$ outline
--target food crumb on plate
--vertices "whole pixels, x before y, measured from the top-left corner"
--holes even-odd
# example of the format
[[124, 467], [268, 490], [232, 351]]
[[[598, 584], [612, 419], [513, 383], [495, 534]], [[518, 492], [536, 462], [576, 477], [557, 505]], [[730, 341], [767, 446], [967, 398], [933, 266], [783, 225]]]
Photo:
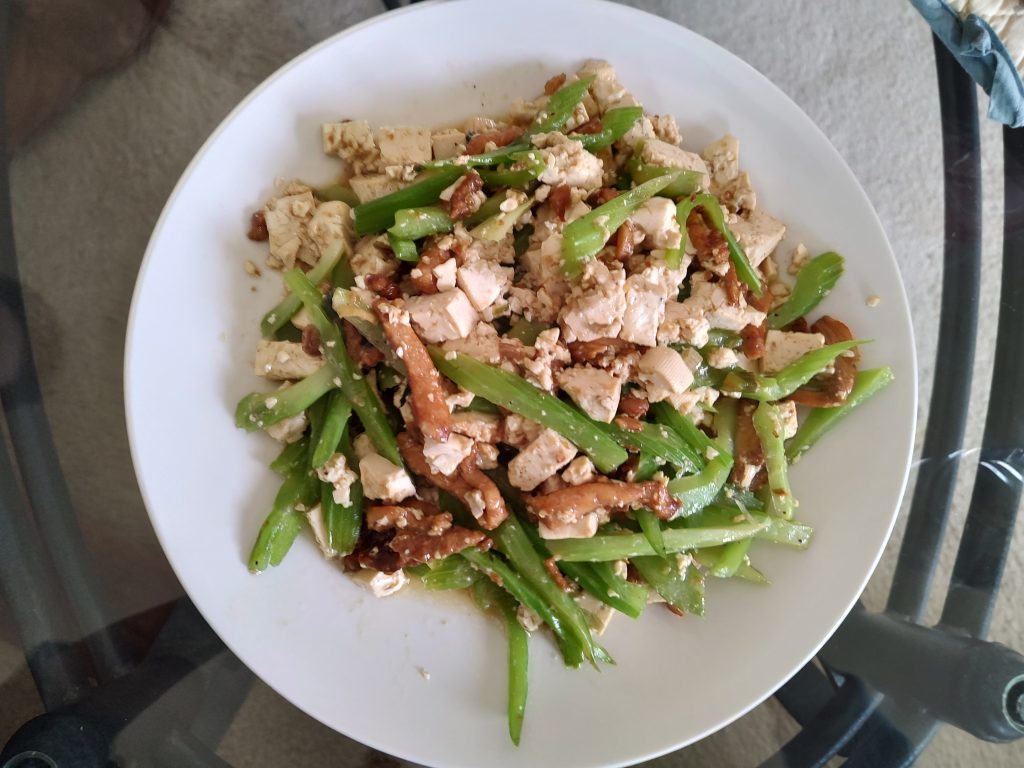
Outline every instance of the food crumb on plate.
[[431, 677], [430, 673], [422, 667], [417, 667], [417, 670], [422, 678], [427, 681], [429, 681]]
[[866, 305], [873, 308], [878, 306], [881, 302], [881, 298], [877, 295], [870, 295], [866, 301]]
[[258, 266], [251, 260], [246, 259], [244, 263], [244, 268], [247, 274], [254, 277], [260, 277], [262, 274]]

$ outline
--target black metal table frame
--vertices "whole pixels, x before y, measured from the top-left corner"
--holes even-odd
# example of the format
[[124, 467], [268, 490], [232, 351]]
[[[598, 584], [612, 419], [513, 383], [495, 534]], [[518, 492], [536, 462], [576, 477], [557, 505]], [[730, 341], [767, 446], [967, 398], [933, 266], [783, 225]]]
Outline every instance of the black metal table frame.
[[[774, 694], [802, 730], [763, 765], [817, 767], [840, 754], [849, 766], [910, 766], [944, 721], [984, 739], [1007, 742], [1024, 736], [1024, 657], [1005, 646], [985, 641], [1020, 501], [1024, 475], [1024, 129], [1003, 131], [1005, 190], [1002, 279], [994, 370], [978, 470], [940, 623], [933, 628], [920, 625], [944, 535], [967, 421], [978, 316], [982, 230], [980, 143], [975, 84], [936, 39], [935, 50], [942, 120], [945, 200], [945, 243], [940, 328], [935, 370], [947, 373], [935, 379], [919, 472], [886, 611], [875, 615], [858, 605], [816, 658]], [[14, 242], [4, 136], [0, 135], [5, 166], [0, 178], [0, 397], [5, 421], [0, 424], [0, 590], [15, 620], [26, 661], [47, 712], [21, 726], [0, 754], [0, 766], [103, 766], [132, 757], [166, 766], [224, 766], [215, 751], [253, 682], [252, 674], [226, 649], [185, 596], [162, 609], [167, 616], [155, 638], [139, 643], [130, 620], [117, 622], [92, 568], [47, 422], [30, 343]], [[0, 40], [7, 40], [7, 4], [0, 4]], [[0, 77], [0, 126], [5, 125], [3, 81]]]

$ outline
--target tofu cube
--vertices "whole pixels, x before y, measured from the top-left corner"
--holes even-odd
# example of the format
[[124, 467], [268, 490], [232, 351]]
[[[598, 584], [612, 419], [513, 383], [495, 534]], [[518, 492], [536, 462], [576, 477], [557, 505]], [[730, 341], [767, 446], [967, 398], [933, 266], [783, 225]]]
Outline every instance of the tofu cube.
[[789, 439], [796, 435], [798, 428], [798, 423], [796, 403], [791, 401], [785, 401], [777, 403], [783, 427], [783, 439]]
[[479, 260], [458, 268], [457, 283], [476, 310], [482, 311], [501, 298], [511, 284], [513, 270], [491, 261]]
[[593, 76], [594, 78], [589, 90], [599, 110], [603, 112], [616, 107], [635, 106], [640, 105], [636, 98], [622, 86], [613, 67], [609, 62], [601, 60], [588, 60], [578, 72], [580, 78]]
[[268, 262], [273, 268], [288, 269], [293, 267], [297, 259], [307, 263], [315, 263], [318, 254], [314, 252], [305, 227], [312, 217], [316, 206], [316, 201], [311, 191], [282, 196], [268, 201], [265, 207], [264, 216], [268, 234], [268, 242], [270, 257]]
[[376, 453], [370, 453], [359, 460], [359, 472], [362, 482], [364, 494], [368, 498], [381, 500], [396, 503], [415, 494], [415, 488], [411, 478], [405, 470]]
[[354, 237], [354, 232], [350, 206], [340, 201], [325, 201], [317, 206], [313, 215], [307, 224], [307, 232], [311, 241], [317, 246], [318, 256], [322, 255], [335, 241], [341, 241], [348, 253], [352, 252]]
[[466, 134], [462, 131], [455, 128], [445, 128], [432, 132], [431, 137], [432, 154], [435, 160], [449, 159], [464, 154], [466, 150]]
[[454, 433], [449, 435], [447, 441], [439, 442], [429, 437], [425, 437], [423, 453], [428, 464], [433, 471], [446, 476], [452, 475], [457, 469], [460, 463], [471, 454], [475, 442], [470, 438], [460, 434]]
[[513, 486], [525, 491], [531, 491], [547, 479], [558, 472], [576, 456], [577, 449], [571, 442], [551, 429], [545, 429], [510, 461], [508, 469], [509, 480]]
[[450, 340], [465, 338], [472, 332], [479, 320], [479, 315], [463, 291], [456, 289], [435, 294], [411, 297], [406, 301], [406, 307], [416, 330], [423, 340], [429, 343], [439, 343]]
[[596, 259], [587, 263], [581, 282], [575, 286], [561, 311], [560, 322], [566, 341], [590, 341], [602, 338], [612, 338], [619, 336], [626, 307], [624, 286], [626, 273], [621, 269], [610, 270], [602, 261]]
[[641, 160], [649, 165], [695, 171], [701, 174], [700, 188], [707, 190], [710, 185], [710, 177], [706, 163], [701, 156], [659, 139], [648, 139], [644, 143], [641, 153]]
[[501, 420], [498, 415], [473, 411], [463, 411], [452, 414], [452, 430], [460, 435], [464, 435], [482, 443], [492, 444], [498, 441], [500, 432]]
[[278, 422], [264, 429], [268, 435], [274, 439], [282, 443], [288, 444], [296, 442], [301, 439], [308, 425], [308, 420], [304, 411], [294, 416]]
[[350, 265], [355, 275], [360, 276], [375, 274], [390, 276], [397, 272], [399, 264], [392, 252], [385, 236], [368, 235], [356, 242], [350, 261]]
[[370, 173], [382, 170], [381, 156], [368, 122], [364, 120], [322, 124], [323, 149], [325, 153], [337, 156], [349, 163], [356, 174]]
[[578, 366], [564, 369], [557, 374], [558, 386], [570, 396], [583, 411], [596, 420], [610, 424], [616, 414], [621, 394], [621, 382], [616, 376], [604, 370], [589, 367]]
[[539, 178], [542, 183], [554, 186], [563, 185], [590, 190], [598, 189], [603, 184], [603, 164], [600, 159], [583, 148], [581, 143], [571, 139], [560, 133], [554, 132], [546, 134], [539, 134], [533, 137], [534, 144], [542, 147], [539, 151], [540, 156], [546, 165]]
[[539, 520], [538, 531], [541, 538], [551, 540], [574, 538], [589, 538], [595, 535], [599, 526], [599, 519], [596, 513], [591, 512], [584, 515], [578, 520], [574, 522], [563, 522], [553, 518], [546, 518]]
[[676, 205], [671, 200], [661, 197], [654, 197], [647, 201], [630, 216], [631, 223], [644, 235], [643, 245], [648, 248], [675, 249], [681, 246], [681, 232], [676, 216]]
[[374, 596], [378, 598], [386, 597], [394, 594], [401, 590], [409, 581], [403, 570], [400, 569], [392, 573], [386, 573], [382, 571], [375, 573], [368, 583], [368, 586]]
[[679, 353], [670, 347], [660, 346], [650, 348], [641, 356], [638, 366], [638, 376], [645, 386], [650, 402], [657, 402], [686, 391], [693, 382], [693, 374]]
[[824, 346], [825, 338], [821, 333], [811, 333], [789, 332], [768, 329], [765, 340], [765, 351], [761, 361], [761, 369], [763, 373], [776, 373], [798, 360], [809, 352]]
[[657, 344], [658, 331], [664, 318], [667, 294], [663, 280], [664, 270], [660, 268], [649, 268], [638, 274], [631, 275], [625, 282], [625, 311], [622, 317], [622, 327], [619, 335], [621, 339], [645, 346], [653, 346]]
[[458, 264], [455, 259], [448, 259], [433, 267], [433, 273], [437, 289], [442, 292], [456, 288], [457, 284], [457, 276]]
[[260, 339], [257, 343], [254, 365], [254, 374], [270, 379], [283, 381], [303, 379], [317, 371], [325, 362], [322, 358], [309, 355], [303, 349], [301, 343], [295, 342]]
[[375, 138], [380, 151], [381, 159], [383, 166], [420, 164], [430, 162], [432, 158], [431, 132], [427, 128], [418, 126], [406, 127], [382, 127], [377, 130]]
[[316, 504], [306, 511], [306, 517], [315, 539], [317, 545], [324, 557], [329, 558], [335, 557], [338, 553], [328, 544], [328, 534], [324, 519], [322, 508], [320, 504]]
[[395, 178], [386, 174], [358, 175], [350, 178], [349, 183], [361, 203], [365, 203], [392, 193], [401, 189], [407, 184], [400, 179]]
[[703, 347], [708, 343], [709, 339], [710, 324], [701, 306], [688, 301], [684, 302], [669, 301], [665, 304], [663, 320], [658, 330], [657, 341], [664, 344], [682, 342], [698, 347]]
[[567, 466], [561, 475], [562, 480], [571, 485], [579, 485], [591, 482], [595, 479], [595, 468], [590, 458], [582, 455], [573, 459]]
[[760, 207], [749, 213], [747, 218], [740, 217], [730, 225], [732, 232], [744, 250], [751, 265], [757, 267], [771, 254], [781, 241], [785, 234], [786, 228], [784, 224], [765, 212]]

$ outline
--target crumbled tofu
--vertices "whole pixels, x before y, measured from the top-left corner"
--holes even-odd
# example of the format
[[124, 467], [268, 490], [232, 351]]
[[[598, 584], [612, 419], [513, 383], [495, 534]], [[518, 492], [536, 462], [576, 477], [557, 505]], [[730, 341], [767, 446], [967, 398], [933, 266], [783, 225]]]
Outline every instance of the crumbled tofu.
[[359, 460], [359, 472], [362, 482], [364, 494], [367, 498], [376, 499], [392, 502], [398, 502], [415, 494], [415, 488], [411, 478], [405, 470], [376, 453], [370, 453]]
[[387, 240], [385, 236], [368, 235], [356, 242], [350, 262], [353, 273], [357, 276], [376, 274], [391, 276], [397, 272], [399, 265], [398, 260], [394, 257]]
[[448, 353], [455, 353], [464, 354], [486, 363], [496, 365], [502, 362], [501, 346], [502, 342], [493, 327], [481, 322], [474, 331], [464, 338], [445, 341], [442, 348]]
[[482, 311], [503, 297], [505, 293], [511, 285], [513, 274], [513, 269], [509, 267], [504, 267], [494, 261], [479, 260], [459, 266], [457, 276], [457, 283], [469, 299], [476, 310]]
[[498, 446], [491, 444], [478, 442], [476, 446], [477, 456], [477, 465], [480, 469], [485, 470], [496, 469], [499, 464], [499, 460]]
[[809, 253], [806, 247], [801, 242], [792, 250], [790, 264], [787, 271], [792, 275], [797, 275], [809, 259]]
[[344, 506], [351, 504], [351, 489], [354, 483], [358, 480], [358, 476], [348, 466], [345, 455], [341, 453], [334, 453], [325, 464], [317, 469], [317, 475], [320, 480], [333, 486], [332, 496], [335, 502]]
[[707, 166], [701, 156], [659, 139], [647, 139], [644, 143], [641, 153], [641, 160], [650, 165], [696, 171], [701, 174], [700, 188], [705, 190], [709, 188], [710, 180]]
[[473, 393], [458, 386], [456, 391], [446, 397], [446, 403], [450, 412], [454, 412], [457, 408], [466, 408], [471, 404], [475, 396]]
[[505, 123], [496, 120], [490, 117], [480, 116], [475, 116], [465, 120], [461, 127], [467, 134], [485, 133], [492, 132], [500, 128], [506, 127]]
[[248, 259], [244, 261], [244, 268], [247, 274], [253, 277], [260, 277], [262, 273], [261, 272], [256, 264], [252, 261]]
[[428, 343], [436, 343], [467, 337], [478, 323], [480, 317], [464, 292], [457, 288], [452, 290], [430, 295], [415, 296], [408, 299], [406, 305], [414, 326], [420, 336]]
[[515, 487], [525, 491], [531, 491], [571, 461], [577, 453], [576, 447], [568, 440], [551, 429], [545, 429], [510, 461], [508, 469], [509, 482]]
[[593, 631], [600, 636], [607, 628], [615, 611], [612, 607], [585, 592], [575, 597], [576, 602], [583, 610]]
[[417, 127], [381, 127], [376, 132], [376, 142], [379, 148], [383, 165], [401, 165], [420, 164], [430, 162], [432, 158], [431, 133], [428, 128], [415, 126]]
[[558, 328], [552, 328], [542, 331], [534, 342], [532, 356], [524, 358], [522, 362], [524, 377], [534, 385], [549, 392], [553, 391], [555, 384], [553, 374], [556, 362], [559, 366], [570, 363], [571, 357], [565, 344], [560, 341], [560, 332]]
[[456, 260], [451, 258], [433, 267], [433, 273], [437, 289], [442, 292], [454, 289], [457, 284], [457, 276], [458, 264]]
[[381, 157], [368, 122], [364, 120], [335, 123], [325, 123], [322, 127], [323, 149], [326, 154], [336, 155], [350, 164], [354, 173], [358, 174], [371, 173], [382, 168]]
[[625, 286], [625, 272], [620, 268], [610, 270], [602, 261], [594, 259], [586, 264], [580, 284], [574, 285], [559, 319], [566, 341], [589, 341], [601, 338], [617, 337], [622, 327], [622, 318], [626, 309]]
[[602, 369], [582, 366], [576, 366], [564, 369], [557, 374], [558, 386], [570, 396], [583, 411], [596, 420], [610, 424], [617, 412], [621, 391], [621, 382], [616, 376]]
[[560, 521], [554, 518], [539, 519], [538, 532], [541, 538], [551, 540], [573, 538], [590, 538], [596, 534], [599, 524], [599, 516], [592, 512], [584, 515], [577, 521], [569, 523]]
[[730, 304], [725, 291], [720, 283], [712, 283], [695, 276], [691, 281], [691, 296], [685, 300], [684, 304], [702, 311], [711, 328], [739, 332], [748, 325], [759, 325], [765, 320], [766, 314], [748, 306], [741, 295], [739, 305]]
[[644, 236], [642, 243], [647, 248], [675, 249], [681, 246], [681, 232], [676, 216], [676, 205], [671, 200], [661, 197], [654, 197], [645, 202], [629, 217], [632, 223]]
[[665, 305], [672, 285], [664, 267], [651, 266], [627, 278], [624, 285], [625, 299], [625, 311], [622, 316], [622, 327], [619, 335], [621, 339], [646, 346], [653, 346], [657, 344], [658, 331], [665, 317]]
[[582, 455], [573, 459], [565, 468], [561, 475], [562, 480], [571, 485], [579, 485], [591, 482], [596, 478], [596, 470], [590, 458]]
[[431, 143], [433, 158], [439, 160], [452, 158], [464, 154], [466, 150], [466, 133], [455, 128], [444, 128], [431, 133]]
[[765, 350], [761, 362], [761, 370], [765, 373], [777, 373], [790, 364], [795, 362], [809, 352], [824, 346], [825, 338], [821, 333], [805, 333], [768, 330], [765, 339]]
[[474, 441], [470, 438], [460, 434], [454, 433], [449, 435], [447, 440], [443, 442], [436, 441], [429, 437], [425, 437], [423, 451], [424, 457], [432, 470], [446, 476], [452, 475], [457, 469], [460, 463], [473, 452]]
[[312, 319], [307, 308], [303, 305], [292, 317], [290, 321], [295, 328], [302, 330], [307, 326], [312, 324]]
[[520, 604], [517, 608], [516, 617], [519, 624], [528, 632], [533, 632], [539, 629], [542, 625], [542, 620], [539, 615], [524, 605]]
[[760, 208], [749, 213], [747, 218], [739, 217], [730, 226], [732, 232], [744, 250], [751, 265], [756, 267], [766, 258], [770, 255], [785, 235], [786, 226]]
[[693, 382], [693, 374], [679, 353], [670, 347], [659, 346], [648, 349], [639, 360], [638, 367], [638, 376], [645, 386], [649, 401], [656, 402], [667, 399], [671, 395], [684, 393]]
[[504, 417], [500, 441], [517, 448], [522, 448], [537, 438], [545, 428], [541, 424], [514, 413], [510, 413]]
[[476, 441], [484, 443], [494, 443], [498, 441], [501, 423], [500, 417], [494, 414], [474, 411], [464, 411], [452, 414], [452, 431], [471, 438]]
[[287, 444], [294, 443], [301, 439], [308, 425], [308, 420], [304, 411], [294, 416], [280, 421], [264, 429], [268, 435], [278, 441]]
[[546, 165], [538, 179], [543, 183], [551, 185], [565, 185], [590, 190], [598, 189], [603, 184], [603, 165], [601, 160], [584, 148], [580, 142], [571, 139], [559, 132], [544, 134], [537, 134], [532, 139], [534, 145], [540, 147], [539, 154]]
[[269, 259], [270, 266], [281, 269], [291, 269], [297, 260], [310, 264], [314, 264], [319, 254], [311, 240], [307, 231], [307, 224], [312, 219], [316, 206], [316, 201], [311, 191], [307, 190], [300, 193], [281, 196], [268, 201], [264, 210], [264, 218], [268, 233]]
[[719, 369], [724, 369], [736, 367], [739, 361], [737, 354], [734, 350], [724, 347], [711, 349], [707, 355], [707, 362], [711, 367]]
[[409, 581], [402, 568], [392, 573], [387, 573], [380, 571], [374, 574], [368, 583], [369, 588], [375, 597], [380, 598], [386, 597], [394, 594], [401, 590]]
[[577, 74], [581, 79], [590, 76], [595, 76], [589, 90], [601, 113], [613, 108], [629, 106], [639, 106], [639, 102], [621, 84], [613, 67], [609, 62], [601, 60], [587, 60]]
[[710, 324], [702, 307], [695, 303], [688, 301], [683, 302], [669, 301], [665, 304], [663, 320], [658, 330], [657, 341], [664, 344], [682, 342], [698, 347], [704, 347], [708, 342], [709, 338]]
[[472, 490], [465, 497], [466, 505], [474, 518], [478, 520], [482, 518], [486, 511], [486, 504], [481, 490]]
[[360, 203], [366, 203], [397, 191], [407, 186], [403, 180], [384, 173], [378, 174], [358, 175], [351, 177], [349, 181], [350, 186], [359, 199]]
[[798, 428], [798, 423], [796, 403], [791, 401], [782, 401], [777, 404], [783, 427], [783, 439], [789, 439], [796, 435]]
[[651, 115], [650, 119], [655, 137], [667, 143], [678, 146], [681, 142], [682, 138], [677, 122], [674, 116], [670, 115]]
[[324, 519], [322, 508], [320, 504], [316, 504], [306, 511], [306, 517], [317, 545], [324, 557], [330, 558], [334, 557], [338, 554], [329, 544], [329, 538]]
[[260, 339], [257, 344], [254, 362], [254, 374], [270, 379], [284, 381], [302, 379], [316, 372], [324, 363], [322, 358], [309, 355], [303, 349], [301, 343], [295, 342]]

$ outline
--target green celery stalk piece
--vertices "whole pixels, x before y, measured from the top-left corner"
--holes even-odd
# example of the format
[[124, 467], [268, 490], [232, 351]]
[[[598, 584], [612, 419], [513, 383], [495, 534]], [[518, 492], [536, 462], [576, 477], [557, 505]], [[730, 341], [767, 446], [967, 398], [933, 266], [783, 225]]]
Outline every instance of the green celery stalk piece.
[[334, 374], [330, 367], [325, 365], [309, 376], [288, 388], [267, 393], [251, 393], [242, 398], [236, 407], [235, 416], [236, 426], [250, 432], [260, 430], [303, 412], [336, 386], [333, 382]]
[[454, 223], [446, 211], [441, 206], [427, 206], [415, 208], [408, 208], [397, 211], [394, 216], [395, 223], [388, 229], [389, 241], [392, 236], [399, 240], [416, 240], [430, 235], [449, 232], [453, 229]]
[[441, 192], [457, 180], [465, 171], [464, 167], [445, 168], [433, 173], [405, 188], [355, 207], [353, 211], [355, 232], [360, 237], [385, 230], [394, 225], [396, 212], [406, 209], [432, 205], [438, 201]]
[[865, 340], [850, 340], [829, 345], [813, 350], [772, 376], [764, 375], [752, 375], [746, 376], [734, 371], [727, 375], [721, 387], [724, 391], [738, 393], [743, 397], [754, 400], [775, 402], [785, 398], [816, 375], [825, 370], [831, 362], [843, 352], [869, 342]]
[[[628, 559], [657, 554], [644, 535], [636, 532], [598, 535], [587, 539], [566, 539], [549, 541], [548, 547], [557, 559], [568, 561], [602, 561]], [[765, 523], [740, 523], [729, 527], [672, 529], [663, 531], [666, 552], [677, 552], [704, 547], [715, 546], [750, 537], [767, 527]]]
[[568, 277], [577, 277], [582, 273], [585, 262], [593, 257], [607, 242], [611, 236], [636, 209], [676, 180], [681, 171], [673, 171], [641, 184], [609, 201], [570, 223], [564, 228], [561, 249], [563, 273]]
[[751, 291], [754, 295], [760, 297], [762, 293], [761, 281], [754, 269], [747, 258], [745, 253], [727, 226], [718, 200], [710, 194], [702, 194], [694, 197], [694, 204], [700, 207], [715, 229], [719, 231], [727, 241], [730, 257], [739, 278]]
[[[265, 314], [261, 321], [261, 332], [264, 338], [273, 338], [276, 332], [288, 323], [301, 306], [301, 301], [295, 296], [291, 294], [280, 301], [275, 307]], [[340, 240], [332, 242], [308, 273], [308, 278], [314, 285], [318, 285], [331, 276], [335, 268], [342, 259], [347, 260], [344, 243]]]
[[627, 460], [628, 455], [608, 434], [584, 415], [559, 399], [535, 387], [520, 376], [459, 353], [449, 360], [450, 354], [437, 347], [429, 347], [430, 354], [439, 371], [453, 381], [474, 394], [502, 407], [538, 422], [555, 431], [574, 443], [589, 456], [600, 471], [609, 472]]
[[799, 272], [791, 294], [784, 304], [769, 314], [767, 321], [770, 329], [781, 329], [812, 311], [829, 293], [842, 275], [844, 270], [844, 258], [835, 252], [829, 251], [816, 257], [803, 266]]
[[790, 519], [793, 515], [797, 503], [792, 493], [788, 478], [788, 463], [786, 459], [783, 433], [784, 427], [778, 406], [770, 402], [761, 402], [753, 414], [753, 423], [764, 453], [768, 487], [768, 507], [774, 514]]
[[795, 463], [802, 455], [854, 409], [875, 395], [893, 381], [894, 375], [890, 367], [884, 367], [858, 372], [854, 385], [846, 400], [840, 406], [829, 408], [814, 408], [800, 425], [796, 434], [788, 443], [786, 453], [791, 463]]

